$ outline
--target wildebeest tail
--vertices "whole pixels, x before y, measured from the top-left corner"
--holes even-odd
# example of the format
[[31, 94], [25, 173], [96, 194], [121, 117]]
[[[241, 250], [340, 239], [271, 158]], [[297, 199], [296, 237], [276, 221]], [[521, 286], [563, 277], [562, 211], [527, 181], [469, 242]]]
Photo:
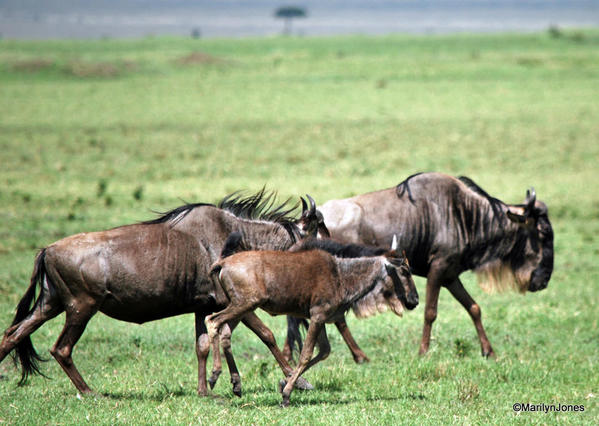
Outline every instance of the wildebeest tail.
[[238, 251], [243, 251], [243, 245], [242, 243], [243, 237], [241, 233], [237, 231], [233, 231], [235, 232], [230, 233], [226, 240], [220, 256], [221, 259], [228, 257], [234, 254]]
[[[48, 279], [45, 266], [45, 259], [46, 249], [42, 249], [38, 254], [35, 260], [34, 267], [29, 286], [25, 294], [21, 299], [18, 304], [16, 312], [12, 325], [16, 325], [28, 317], [44, 299], [44, 289], [43, 284], [45, 279]], [[22, 369], [19, 385], [23, 385], [30, 374], [39, 374], [46, 377], [39, 369], [39, 361], [48, 361], [39, 356], [32, 343], [30, 336], [28, 335], [21, 340], [15, 347], [15, 351], [12, 356], [15, 363], [19, 362]], [[39, 284], [40, 290], [39, 297], [35, 298], [36, 292], [36, 288]]]
[[221, 271], [222, 267], [220, 260], [230, 256], [234, 254], [238, 251], [243, 250], [242, 245], [242, 235], [239, 231], [235, 231], [230, 233], [226, 240], [220, 255], [219, 261], [215, 262], [212, 266], [209, 274], [212, 278]]
[[303, 347], [302, 336], [300, 329], [300, 325], [303, 325], [306, 330], [309, 325], [306, 319], [289, 316], [287, 316], [287, 337], [291, 350], [301, 352]]

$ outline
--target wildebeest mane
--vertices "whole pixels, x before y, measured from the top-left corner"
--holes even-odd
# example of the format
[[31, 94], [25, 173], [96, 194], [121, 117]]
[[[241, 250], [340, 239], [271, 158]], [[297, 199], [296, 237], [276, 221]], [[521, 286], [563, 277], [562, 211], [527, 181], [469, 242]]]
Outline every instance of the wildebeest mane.
[[355, 244], [343, 244], [330, 239], [323, 239], [309, 238], [302, 241], [296, 248], [299, 251], [304, 251], [318, 249], [326, 251], [336, 257], [349, 258], [379, 256], [388, 251], [384, 248], [366, 246]]
[[295, 223], [295, 218], [290, 214], [298, 207], [297, 203], [289, 207], [290, 198], [278, 205], [275, 205], [276, 201], [276, 192], [268, 192], [263, 188], [255, 194], [243, 197], [243, 192], [237, 191], [224, 197], [216, 206], [228, 211], [241, 218], [256, 220], [263, 220], [278, 223], [283, 225]]
[[407, 191], [408, 195], [408, 199], [411, 201], [410, 202], [414, 203], [414, 198], [413, 198], [411, 190], [409, 186], [409, 180], [417, 176], [422, 174], [422, 172], [418, 172], [420, 173], [413, 174], [411, 175], [403, 181], [396, 186], [396, 193], [399, 198], [401, 198]]
[[189, 212], [197, 207], [204, 206], [214, 206], [213, 204], [207, 203], [189, 203], [166, 212], [157, 212], [160, 216], [154, 219], [142, 222], [142, 224], [156, 224], [165, 223], [170, 221], [174, 221], [173, 225], [177, 223], [185, 217]]
[[459, 176], [458, 179], [463, 183], [471, 190], [481, 196], [487, 199], [495, 215], [502, 215], [502, 208], [503, 202], [491, 196], [478, 185], [471, 179], [465, 176]]
[[290, 200], [288, 199], [276, 206], [276, 192], [268, 192], [263, 188], [256, 193], [245, 197], [241, 191], [237, 191], [226, 196], [216, 205], [208, 203], [189, 203], [166, 212], [162, 213], [155, 219], [142, 222], [144, 224], [156, 224], [170, 222], [174, 225], [181, 221], [188, 214], [194, 209], [201, 206], [211, 206], [220, 208], [229, 212], [240, 218], [255, 220], [261, 220], [277, 223], [281, 225], [292, 235], [295, 222], [295, 218], [290, 214], [297, 208], [297, 204], [288, 207]]

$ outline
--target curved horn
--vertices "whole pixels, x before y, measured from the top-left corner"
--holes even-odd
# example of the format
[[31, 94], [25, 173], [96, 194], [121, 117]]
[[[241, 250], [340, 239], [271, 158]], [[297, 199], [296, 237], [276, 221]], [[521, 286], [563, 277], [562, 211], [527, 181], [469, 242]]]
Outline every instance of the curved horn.
[[528, 191], [527, 189], [525, 204], [526, 202], [526, 207], [525, 209], [527, 214], [531, 213], [534, 209], [534, 207], [536, 199], [536, 194], [535, 189], [531, 187]]
[[310, 203], [310, 211], [313, 212], [316, 210], [316, 206], [315, 202], [310, 195], [306, 194], [306, 196], [308, 199]]
[[397, 249], [397, 247], [398, 243], [396, 234], [394, 234], [391, 246], [391, 250], [393, 251]]
[[307, 208], [308, 210], [307, 204], [304, 198], [302, 197], [300, 197], [300, 198], [302, 205], [302, 214], [306, 212]]

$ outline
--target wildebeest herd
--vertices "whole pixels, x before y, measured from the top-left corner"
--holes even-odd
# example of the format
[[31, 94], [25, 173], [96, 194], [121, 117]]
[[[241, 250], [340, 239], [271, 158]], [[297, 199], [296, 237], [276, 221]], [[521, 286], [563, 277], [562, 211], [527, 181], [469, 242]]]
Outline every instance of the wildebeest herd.
[[[493, 197], [465, 176], [457, 178], [437, 173], [424, 173], [410, 176], [395, 187], [340, 200], [330, 200], [317, 208], [312, 198], [302, 199], [302, 215], [296, 220], [287, 202], [277, 205], [273, 194], [262, 192], [245, 197], [235, 192], [216, 205], [199, 203], [183, 205], [151, 221], [67, 237], [41, 250], [36, 258], [29, 287], [18, 304], [12, 325], [5, 331], [0, 347], [0, 362], [10, 353], [22, 367], [21, 385], [31, 373], [42, 373], [30, 335], [45, 322], [65, 311], [65, 326], [50, 351], [80, 393], [92, 393], [70, 357], [90, 318], [99, 311], [115, 319], [138, 323], [194, 312], [199, 395], [207, 395], [206, 359], [213, 347], [214, 367], [209, 383], [213, 387], [221, 371], [220, 344], [230, 371], [234, 394], [241, 395], [241, 383], [231, 347], [231, 333], [240, 321], [250, 328], [268, 347], [285, 375], [279, 386], [286, 407], [293, 387], [307, 389], [312, 387], [301, 375], [331, 352], [324, 324], [334, 322], [358, 363], [369, 359], [352, 337], [345, 321], [345, 313], [351, 308], [358, 317], [366, 317], [389, 308], [397, 315], [418, 305], [418, 295], [411, 274], [427, 277], [421, 355], [428, 351], [441, 286], [446, 288], [462, 304], [474, 322], [484, 357], [495, 355], [481, 322], [481, 309], [464, 288], [458, 276], [468, 269], [477, 273], [483, 288], [512, 287], [521, 292], [545, 289], [553, 271], [553, 234], [546, 205], [536, 199], [535, 190], [528, 190], [523, 204], [507, 204]], [[258, 307], [273, 315], [288, 315], [288, 337], [283, 351], [279, 350], [273, 334], [254, 312]], [[301, 350], [296, 367], [290, 367], [292, 348], [297, 344]], [[307, 324], [307, 333], [302, 346], [299, 325]], [[319, 353], [312, 357], [316, 345]]]

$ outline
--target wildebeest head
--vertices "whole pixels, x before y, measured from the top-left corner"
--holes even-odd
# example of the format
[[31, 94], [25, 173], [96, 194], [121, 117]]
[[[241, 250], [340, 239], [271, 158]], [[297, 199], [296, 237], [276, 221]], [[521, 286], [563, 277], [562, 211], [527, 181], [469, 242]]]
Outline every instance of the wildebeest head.
[[[419, 298], [415, 284], [413, 280], [408, 261], [404, 253], [399, 254], [397, 250], [397, 239], [394, 235], [391, 250], [384, 254], [385, 260], [385, 266], [388, 276], [391, 281], [393, 290], [403, 305], [410, 310], [414, 309], [419, 304]], [[394, 305], [390, 303], [392, 309], [398, 314]], [[385, 294], [385, 298], [390, 302], [389, 298]]]
[[518, 244], [516, 252], [511, 261], [511, 268], [522, 291], [529, 291], [534, 292], [546, 288], [550, 279], [553, 269], [554, 258], [553, 241], [553, 231], [548, 216], [547, 206], [542, 202], [536, 200], [536, 193], [532, 187], [527, 193], [524, 204], [508, 206], [507, 217], [519, 225], [523, 236]]
[[302, 213], [297, 222], [297, 225], [304, 236], [309, 236], [323, 238], [329, 238], [330, 234], [324, 222], [324, 218], [321, 212], [316, 207], [315, 201], [307, 193], [306, 195], [310, 204], [309, 208], [304, 198], [300, 197], [302, 205]]

